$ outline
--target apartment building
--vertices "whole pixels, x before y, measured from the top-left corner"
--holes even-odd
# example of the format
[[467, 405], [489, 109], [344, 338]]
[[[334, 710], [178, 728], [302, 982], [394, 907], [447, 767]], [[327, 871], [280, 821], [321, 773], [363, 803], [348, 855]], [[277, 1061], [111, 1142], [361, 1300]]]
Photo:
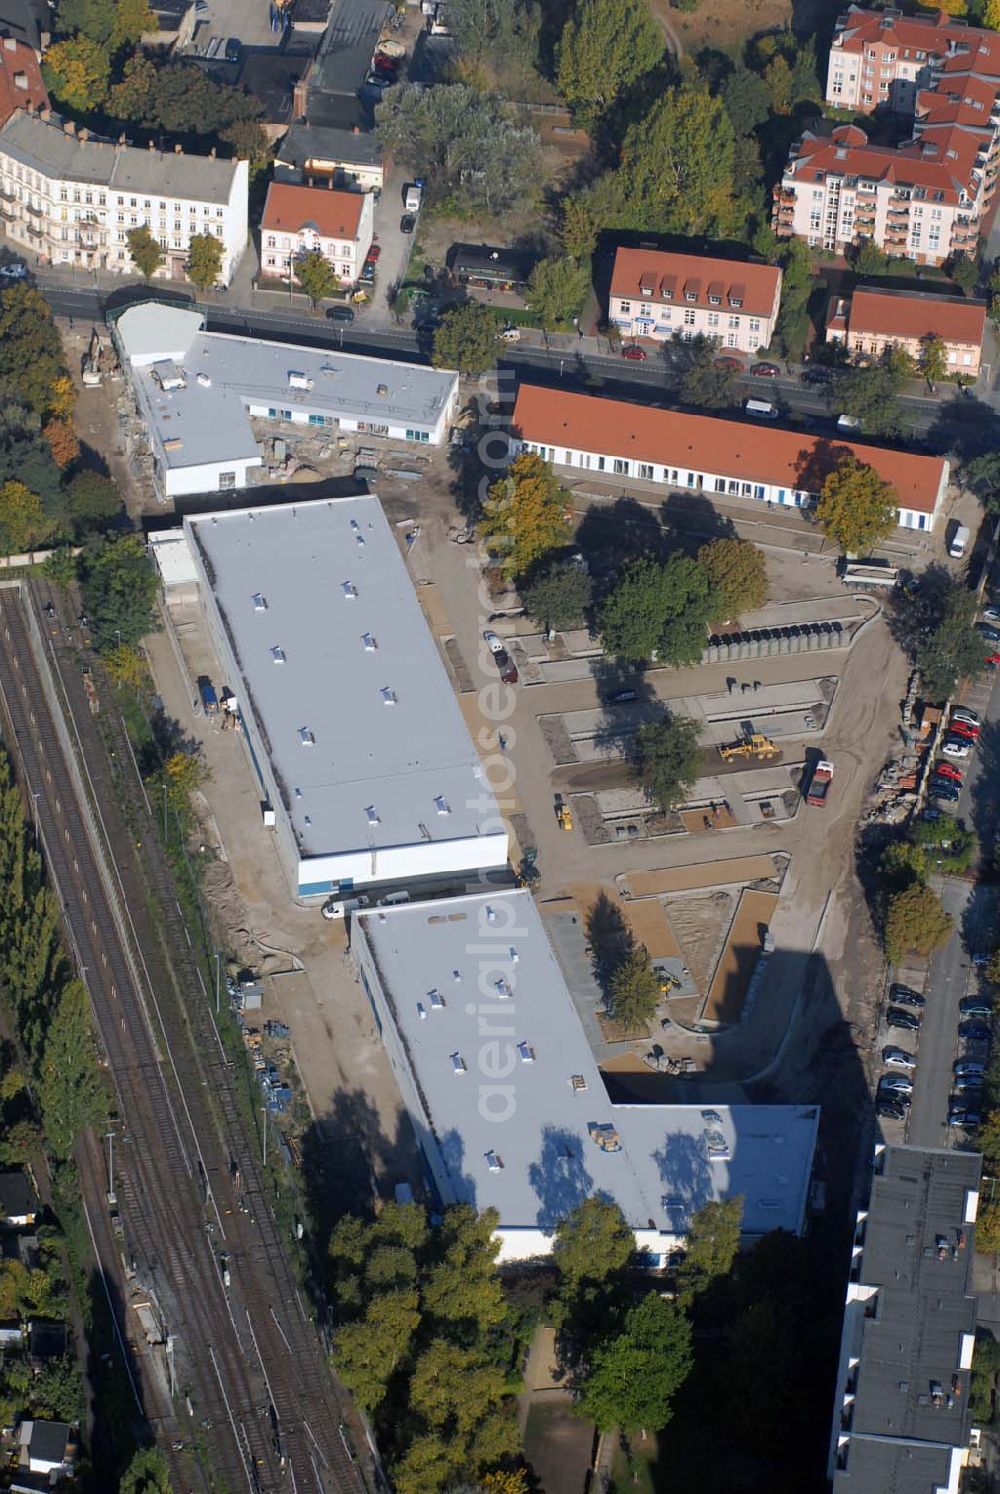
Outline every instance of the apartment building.
[[927, 338], [940, 338], [945, 347], [949, 373], [974, 378], [978, 376], [985, 325], [986, 302], [954, 297], [866, 287], [856, 289], [850, 297], [834, 297], [830, 304], [826, 329], [826, 341], [842, 343], [852, 355], [878, 359], [890, 346], [901, 347], [915, 359], [919, 359]]
[[884, 109], [913, 116], [913, 138], [897, 147], [873, 145], [864, 131], [851, 124], [818, 135], [807, 131], [794, 147], [775, 195], [774, 226], [780, 236], [802, 236], [811, 246], [841, 252], [850, 244], [870, 239], [890, 255], [913, 258], [918, 263], [939, 264], [955, 251], [974, 255], [982, 219], [993, 198], [1000, 159], [1000, 36], [936, 18], [905, 18], [895, 11], [872, 13], [853, 7], [838, 22], [829, 58], [826, 99], [833, 106], [864, 112]]
[[312, 252], [319, 252], [329, 262], [345, 285], [354, 285], [359, 278], [373, 239], [374, 198], [372, 194], [337, 190], [332, 187], [318, 187], [272, 182], [269, 188], [261, 229], [262, 244], [261, 260], [264, 273], [288, 278], [297, 260]]
[[693, 255], [621, 248], [616, 252], [609, 294], [608, 321], [627, 336], [663, 341], [679, 336], [689, 340], [702, 334], [728, 349], [753, 354], [770, 344], [780, 306], [782, 271], [777, 267]]
[[18, 109], [0, 128], [0, 226], [4, 235], [43, 262], [130, 273], [135, 270], [127, 244], [130, 230], [145, 225], [162, 246], [166, 262], [156, 271], [156, 279], [184, 279], [190, 243], [196, 235], [214, 234], [222, 248], [220, 283], [228, 284], [247, 241], [248, 162], [186, 155], [178, 146], [173, 153], [139, 149], [100, 138], [44, 110], [37, 114]]
[[586, 472], [592, 480], [603, 474], [617, 492], [622, 478], [649, 482], [660, 487], [810, 509], [816, 501], [826, 477], [846, 454], [873, 468], [893, 488], [898, 504], [898, 523], [903, 527], [930, 533], [947, 491], [950, 464], [942, 458], [869, 446], [860, 442], [811, 437], [761, 424], [686, 413], [522, 383], [518, 391], [512, 421], [512, 451], [534, 451], [555, 466]]

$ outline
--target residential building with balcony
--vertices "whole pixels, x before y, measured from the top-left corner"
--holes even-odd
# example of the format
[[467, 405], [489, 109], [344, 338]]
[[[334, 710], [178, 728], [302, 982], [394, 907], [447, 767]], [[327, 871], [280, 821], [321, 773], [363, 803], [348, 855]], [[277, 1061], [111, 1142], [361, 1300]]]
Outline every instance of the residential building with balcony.
[[813, 437], [761, 424], [692, 414], [522, 383], [519, 387], [511, 424], [511, 442], [514, 455], [528, 449], [557, 467], [586, 472], [591, 481], [602, 476], [617, 489], [623, 479], [644, 481], [666, 489], [696, 491], [710, 498], [739, 498], [807, 509], [813, 506], [829, 473], [848, 455], [871, 467], [895, 490], [900, 526], [930, 533], [947, 492], [950, 463], [939, 457], [873, 447], [859, 442]]
[[687, 254], [620, 248], [616, 252], [609, 294], [608, 321], [626, 336], [665, 341], [678, 336], [689, 340], [702, 334], [726, 349], [753, 354], [770, 344], [780, 305], [782, 273], [779, 267]]
[[835, 297], [831, 300], [826, 327], [826, 341], [842, 343], [852, 355], [877, 359], [890, 347], [900, 347], [918, 361], [928, 338], [940, 338], [945, 347], [948, 373], [973, 378], [978, 377], [985, 326], [986, 302], [955, 297], [858, 286], [849, 297]]
[[865, 1494], [893, 1490], [900, 1494], [958, 1494], [962, 1470], [970, 1458], [970, 1372], [975, 1341], [977, 1302], [971, 1279], [982, 1160], [975, 1152], [892, 1146], [878, 1143], [868, 1206], [858, 1213], [848, 1282], [835, 1396], [828, 1474], [834, 1494]]
[[272, 182], [269, 189], [261, 227], [261, 262], [263, 273], [288, 278], [293, 272], [295, 262], [311, 253], [318, 252], [330, 263], [344, 285], [354, 285], [360, 277], [373, 237], [374, 198], [372, 194], [324, 188]]
[[774, 225], [780, 236], [801, 236], [814, 247], [841, 252], [850, 244], [869, 239], [890, 255], [913, 258], [917, 263], [938, 264], [955, 251], [975, 255], [982, 217], [993, 199], [1000, 159], [1000, 34], [951, 21], [946, 16], [904, 17], [897, 11], [871, 12], [852, 6], [837, 22], [828, 65], [826, 100], [830, 106], [866, 113], [881, 109], [913, 118], [913, 138], [895, 147], [872, 145], [864, 132], [850, 125], [821, 136], [807, 132], [794, 148], [775, 196]]
[[0, 231], [43, 262], [130, 273], [136, 271], [127, 245], [130, 231], [145, 225], [162, 246], [164, 261], [155, 278], [184, 280], [191, 239], [201, 235], [215, 235], [222, 249], [219, 283], [228, 284], [247, 241], [248, 162], [186, 155], [178, 146], [173, 153], [139, 149], [97, 137], [44, 111], [38, 114], [17, 110], [0, 128]]

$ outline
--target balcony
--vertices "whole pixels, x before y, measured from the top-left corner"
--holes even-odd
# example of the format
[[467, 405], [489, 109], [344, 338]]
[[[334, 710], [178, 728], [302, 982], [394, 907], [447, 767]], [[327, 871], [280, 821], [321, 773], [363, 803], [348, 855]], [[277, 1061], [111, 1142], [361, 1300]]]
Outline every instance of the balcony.
[[28, 222], [26, 226], [28, 234], [34, 238], [41, 240], [45, 235], [44, 230], [38, 225]]
[[12, 189], [8, 190], [0, 186], [0, 200], [12, 203], [16, 201], [16, 195]]
[[25, 202], [24, 207], [26, 212], [31, 215], [39, 218], [45, 215], [43, 208], [32, 205], [30, 202]]

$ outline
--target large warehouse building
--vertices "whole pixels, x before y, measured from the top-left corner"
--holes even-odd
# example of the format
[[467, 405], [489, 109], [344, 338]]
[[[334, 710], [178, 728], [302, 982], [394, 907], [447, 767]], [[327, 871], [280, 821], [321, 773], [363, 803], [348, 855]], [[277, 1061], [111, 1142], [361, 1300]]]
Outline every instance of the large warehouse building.
[[426, 1165], [428, 1183], [441, 1206], [464, 1202], [499, 1211], [500, 1261], [523, 1260], [548, 1253], [556, 1224], [584, 1199], [598, 1192], [618, 1202], [651, 1266], [659, 1266], [686, 1236], [693, 1213], [704, 1203], [739, 1195], [744, 1199], [743, 1233], [750, 1240], [777, 1228], [802, 1231], [820, 1110], [813, 1105], [613, 1104], [530, 892], [509, 890], [374, 910], [354, 915], [350, 945]]
[[164, 499], [246, 488], [264, 462], [251, 419], [268, 423], [278, 435], [282, 424], [328, 431], [331, 437], [346, 432], [419, 444], [442, 444], [458, 405], [458, 373], [410, 364], [207, 331], [200, 311], [148, 301], [128, 308], [115, 318], [113, 336], [123, 367], [127, 370], [150, 445], [154, 485]]
[[236, 695], [247, 748], [261, 790], [265, 821], [273, 825], [292, 888], [302, 898], [389, 884], [409, 886], [504, 867], [507, 859], [507, 833], [393, 534], [375, 496], [361, 496], [186, 517], [183, 529], [224, 682]]

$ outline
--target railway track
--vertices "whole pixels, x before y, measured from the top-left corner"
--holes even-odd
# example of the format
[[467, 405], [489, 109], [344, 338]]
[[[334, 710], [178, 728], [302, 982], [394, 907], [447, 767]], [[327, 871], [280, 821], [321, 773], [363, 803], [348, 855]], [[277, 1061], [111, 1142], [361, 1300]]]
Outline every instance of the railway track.
[[[267, 1199], [255, 1144], [242, 1120], [236, 1075], [218, 1040], [199, 964], [177, 898], [169, 865], [154, 835], [130, 829], [123, 811], [149, 813], [122, 724], [110, 710], [101, 717], [115, 756], [111, 762], [89, 708], [79, 660], [61, 629], [40, 618], [29, 588], [0, 591], [0, 689], [45, 853], [79, 967], [90, 991], [100, 1041], [118, 1095], [129, 1142], [119, 1146], [115, 1180], [129, 1243], [141, 1280], [155, 1292], [174, 1345], [179, 1387], [189, 1401], [210, 1465], [196, 1470], [169, 1447], [177, 1489], [317, 1490], [321, 1494], [364, 1494], [364, 1480], [345, 1429], [343, 1412], [316, 1334], [302, 1306], [289, 1260]], [[39, 656], [42, 637], [51, 662], [49, 699]], [[70, 720], [70, 743], [58, 730], [56, 709], [63, 705]], [[67, 747], [89, 782], [81, 795]], [[219, 1256], [229, 1255], [231, 1290], [224, 1286]], [[56, 608], [58, 600], [42, 586], [40, 595]], [[102, 876], [98, 847], [103, 847], [108, 877]]]

